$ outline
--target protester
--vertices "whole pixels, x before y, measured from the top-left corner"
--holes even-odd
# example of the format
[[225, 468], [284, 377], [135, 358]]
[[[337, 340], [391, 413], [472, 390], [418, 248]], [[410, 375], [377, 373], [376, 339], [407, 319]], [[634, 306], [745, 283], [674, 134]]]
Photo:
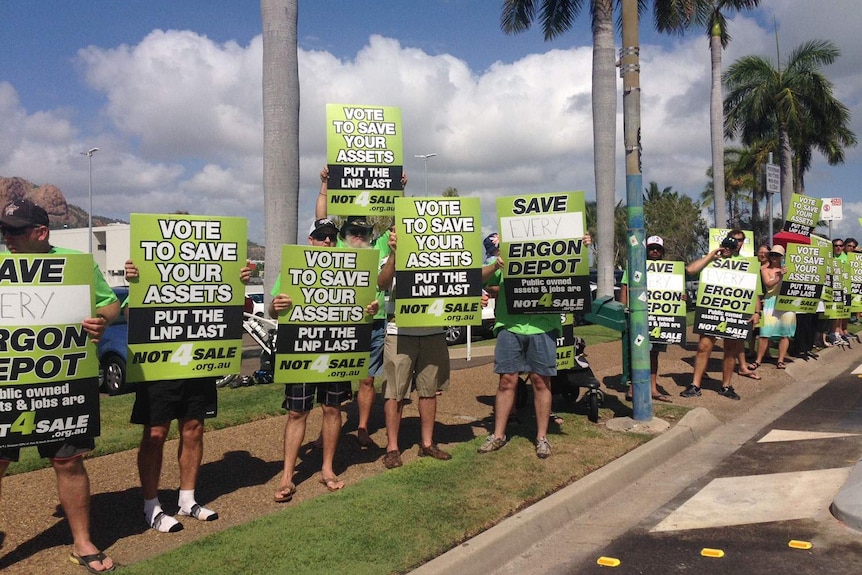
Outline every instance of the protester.
[[[81, 438], [71, 437], [55, 443], [40, 444], [37, 448], [41, 457], [50, 458], [56, 476], [59, 499], [70, 528], [73, 541], [69, 561], [85, 568], [92, 573], [102, 573], [116, 570], [114, 562], [93, 544], [90, 534], [90, 482], [82, 458], [96, 447], [93, 437]], [[80, 253], [73, 250], [54, 247], [50, 243], [49, 219], [46, 210], [26, 199], [19, 199], [6, 204], [0, 218], [0, 233], [9, 252], [19, 254], [63, 254]], [[95, 344], [101, 338], [106, 328], [120, 313], [120, 305], [95, 262], [93, 268], [95, 316], [83, 319], [82, 326]], [[11, 462], [18, 462], [20, 448], [1, 448], [0, 453], [0, 482]]]
[[[686, 273], [690, 275], [698, 275], [710, 262], [722, 258], [741, 259], [739, 253], [745, 240], [745, 236], [742, 230], [735, 228], [730, 231], [720, 247], [707, 254], [686, 267]], [[700, 334], [694, 365], [692, 383], [679, 395], [686, 398], [701, 396], [701, 385], [717, 336], [706, 334]], [[736, 362], [742, 352], [744, 341], [738, 340], [723, 338], [722, 386], [718, 394], [733, 400], [739, 400], [740, 396], [735, 391], [731, 384]], [[760, 301], [757, 297], [757, 311], [747, 320], [753, 324], [760, 319]]]
[[[344, 487], [344, 483], [338, 479], [333, 467], [336, 450], [342, 424], [341, 405], [351, 397], [351, 383], [347, 381], [321, 383], [301, 383], [285, 385], [285, 396], [283, 408], [289, 410], [284, 432], [284, 467], [278, 491], [274, 494], [274, 500], [279, 503], [289, 502], [297, 491], [293, 479], [300, 447], [305, 435], [308, 416], [313, 407], [315, 396], [322, 409], [321, 435], [323, 452], [320, 482], [330, 491], [336, 491]], [[340, 230], [330, 219], [315, 220], [310, 230], [308, 239], [310, 246], [333, 247]], [[276, 318], [293, 305], [289, 296], [281, 292], [281, 275], [275, 281], [272, 292], [273, 298], [268, 309], [270, 317]], [[366, 307], [366, 313], [373, 316], [379, 310], [376, 300]]]
[[388, 470], [403, 465], [399, 444], [399, 435], [405, 398], [409, 395], [413, 382], [419, 397], [420, 439], [418, 454], [421, 458], [426, 456], [441, 460], [449, 460], [452, 456], [438, 447], [433, 438], [437, 404], [437, 392], [449, 378], [450, 366], [448, 350], [443, 329], [438, 327], [398, 327], [394, 292], [397, 234], [391, 232], [389, 238], [390, 254], [383, 260], [378, 280], [378, 286], [391, 294], [387, 307], [390, 317], [385, 341], [384, 362], [385, 381], [383, 391], [385, 402], [384, 407], [387, 435], [387, 445], [383, 463]]
[[[357, 439], [362, 448], [379, 448], [373, 440], [368, 430], [370, 415], [376, 393], [373, 380], [383, 373], [383, 359], [386, 330], [386, 312], [385, 305], [386, 291], [377, 289], [378, 311], [375, 316], [372, 330], [371, 351], [368, 376], [360, 381], [356, 396], [358, 412]], [[342, 227], [337, 242], [336, 247], [368, 248], [377, 247], [380, 261], [388, 254], [388, 231], [383, 234], [372, 247], [371, 240], [373, 228], [364, 216], [349, 216]], [[316, 220], [327, 218], [328, 166], [320, 171], [321, 187], [316, 203], [315, 214]], [[404, 190], [408, 181], [406, 172], [402, 172], [401, 183]]]
[[[183, 529], [183, 524], [163, 511], [158, 495], [158, 489], [162, 467], [164, 446], [173, 420], [178, 420], [179, 442], [177, 455], [180, 480], [178, 499], [178, 515], [191, 517], [203, 521], [214, 521], [219, 518], [216, 512], [199, 504], [194, 495], [203, 455], [204, 419], [216, 417], [217, 411], [216, 379], [211, 377], [142, 382], [137, 385], [135, 400], [129, 422], [144, 425], [139, 448], [137, 462], [144, 505], [144, 521], [154, 530], [164, 533], [174, 533]], [[125, 276], [128, 281], [139, 281], [140, 271], [131, 259], [125, 262]], [[241, 269], [240, 278], [243, 283], [248, 283], [252, 269], [247, 265]]]
[[788, 270], [782, 262], [786, 252], [783, 246], [777, 245], [770, 249], [768, 256], [768, 263], [761, 267], [761, 276], [763, 288], [765, 292], [760, 323], [759, 349], [757, 359], [747, 366], [749, 370], [755, 370], [759, 368], [770, 345], [770, 340], [778, 339], [778, 356], [776, 365], [777, 369], [782, 370], [786, 368], [785, 362], [790, 342], [790, 338], [794, 337], [796, 330], [796, 314], [791, 311], [777, 311], [775, 307], [781, 287], [782, 279]]
[[[650, 342], [650, 382], [652, 399], [661, 402], [672, 403], [670, 396], [658, 390], [657, 383], [658, 364], [659, 354], [667, 350], [667, 344], [659, 342]], [[653, 235], [646, 239], [647, 260], [660, 260], [664, 259], [665, 251], [663, 238], [657, 235]], [[626, 273], [622, 279], [621, 298], [621, 303], [628, 307], [628, 279]], [[632, 401], [632, 383], [628, 382], [625, 398], [628, 401]]]
[[[838, 318], [832, 317], [829, 321], [829, 334], [826, 341], [829, 345], [846, 345], [849, 347], [851, 342], [846, 330], [849, 313], [845, 313], [844, 317]], [[840, 238], [832, 239], [833, 251], [833, 258], [839, 262], [843, 271], [847, 263], [848, 257], [845, 248], [845, 241]], [[844, 304], [847, 305], [849, 301], [849, 294], [845, 292]], [[837, 283], [841, 283], [844, 279], [839, 279]], [[856, 241], [850, 238], [854, 243]]]

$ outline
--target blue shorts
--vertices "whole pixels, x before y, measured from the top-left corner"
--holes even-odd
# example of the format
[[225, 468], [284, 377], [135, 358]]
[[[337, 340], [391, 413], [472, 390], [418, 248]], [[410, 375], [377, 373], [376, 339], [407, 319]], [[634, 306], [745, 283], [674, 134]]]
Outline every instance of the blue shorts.
[[371, 377], [377, 377], [383, 373], [383, 359], [385, 340], [387, 321], [386, 319], [376, 319], [373, 321], [368, 376]]
[[557, 374], [556, 363], [556, 336], [549, 332], [529, 335], [515, 334], [506, 329], [501, 329], [497, 335], [495, 355], [495, 374], [507, 374], [529, 372], [544, 376], [553, 376]]
[[282, 407], [287, 410], [300, 413], [312, 411], [315, 397], [321, 405], [337, 407], [351, 398], [351, 382], [330, 382], [310, 384], [305, 383], [285, 385], [285, 397]]

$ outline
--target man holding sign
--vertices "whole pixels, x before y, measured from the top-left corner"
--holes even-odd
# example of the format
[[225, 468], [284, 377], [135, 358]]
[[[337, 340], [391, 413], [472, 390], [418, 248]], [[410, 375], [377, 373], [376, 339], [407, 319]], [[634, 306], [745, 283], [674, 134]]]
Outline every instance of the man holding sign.
[[[93, 437], [71, 438], [59, 442], [38, 445], [40, 456], [50, 458], [57, 477], [58, 494], [73, 537], [73, 545], [69, 560], [74, 564], [83, 566], [93, 573], [113, 571], [115, 567], [113, 561], [98, 549], [90, 539], [90, 489], [89, 480], [82, 457], [95, 448]], [[9, 251], [15, 254], [67, 254], [76, 252], [51, 246], [49, 242], [49, 223], [47, 211], [24, 198], [8, 203], [0, 217], [0, 233]], [[95, 302], [96, 316], [84, 319], [81, 324], [94, 342], [98, 342], [107, 326], [116, 318], [120, 310], [119, 302], [106, 282], [98, 266], [94, 264], [93, 271], [95, 290], [93, 297]], [[0, 481], [10, 462], [18, 461], [19, 448], [2, 448], [0, 452]]]

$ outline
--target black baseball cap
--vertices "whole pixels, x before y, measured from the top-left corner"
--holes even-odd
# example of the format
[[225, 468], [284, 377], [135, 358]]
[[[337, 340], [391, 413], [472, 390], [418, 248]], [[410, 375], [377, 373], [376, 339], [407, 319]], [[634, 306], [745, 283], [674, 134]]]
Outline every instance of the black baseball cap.
[[22, 228], [30, 226], [49, 226], [49, 221], [47, 213], [43, 208], [26, 199], [20, 198], [7, 204], [4, 208], [0, 220], [0, 224], [9, 228]]
[[309, 231], [309, 236], [311, 236], [315, 233], [319, 231], [326, 230], [330, 230], [338, 234], [339, 229], [334, 222], [327, 218], [322, 218], [314, 221]]

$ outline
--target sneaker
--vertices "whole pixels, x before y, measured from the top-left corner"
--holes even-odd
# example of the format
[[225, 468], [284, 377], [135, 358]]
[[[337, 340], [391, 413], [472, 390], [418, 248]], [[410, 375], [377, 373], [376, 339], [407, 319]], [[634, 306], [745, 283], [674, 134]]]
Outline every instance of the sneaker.
[[505, 437], [497, 438], [492, 434], [487, 437], [485, 441], [478, 449], [478, 453], [488, 453], [496, 451], [500, 449], [505, 446], [507, 442]]
[[735, 400], [741, 400], [740, 396], [735, 392], [733, 386], [728, 386], [726, 387], [722, 387], [718, 393], [722, 396]]
[[536, 441], [536, 454], [538, 458], [543, 459], [548, 458], [551, 453], [550, 445], [546, 437], [542, 437]]
[[826, 343], [833, 346], [836, 345], [843, 345], [844, 341], [839, 334], [832, 333], [827, 336]]
[[700, 387], [694, 385], [690, 385], [687, 389], [680, 393], [680, 396], [688, 398], [691, 397], [699, 397], [702, 395]]
[[431, 457], [435, 459], [442, 460], [450, 460], [452, 456], [448, 453], [440, 449], [437, 445], [432, 443], [429, 447], [424, 447], [420, 445], [418, 449], [418, 457]]

